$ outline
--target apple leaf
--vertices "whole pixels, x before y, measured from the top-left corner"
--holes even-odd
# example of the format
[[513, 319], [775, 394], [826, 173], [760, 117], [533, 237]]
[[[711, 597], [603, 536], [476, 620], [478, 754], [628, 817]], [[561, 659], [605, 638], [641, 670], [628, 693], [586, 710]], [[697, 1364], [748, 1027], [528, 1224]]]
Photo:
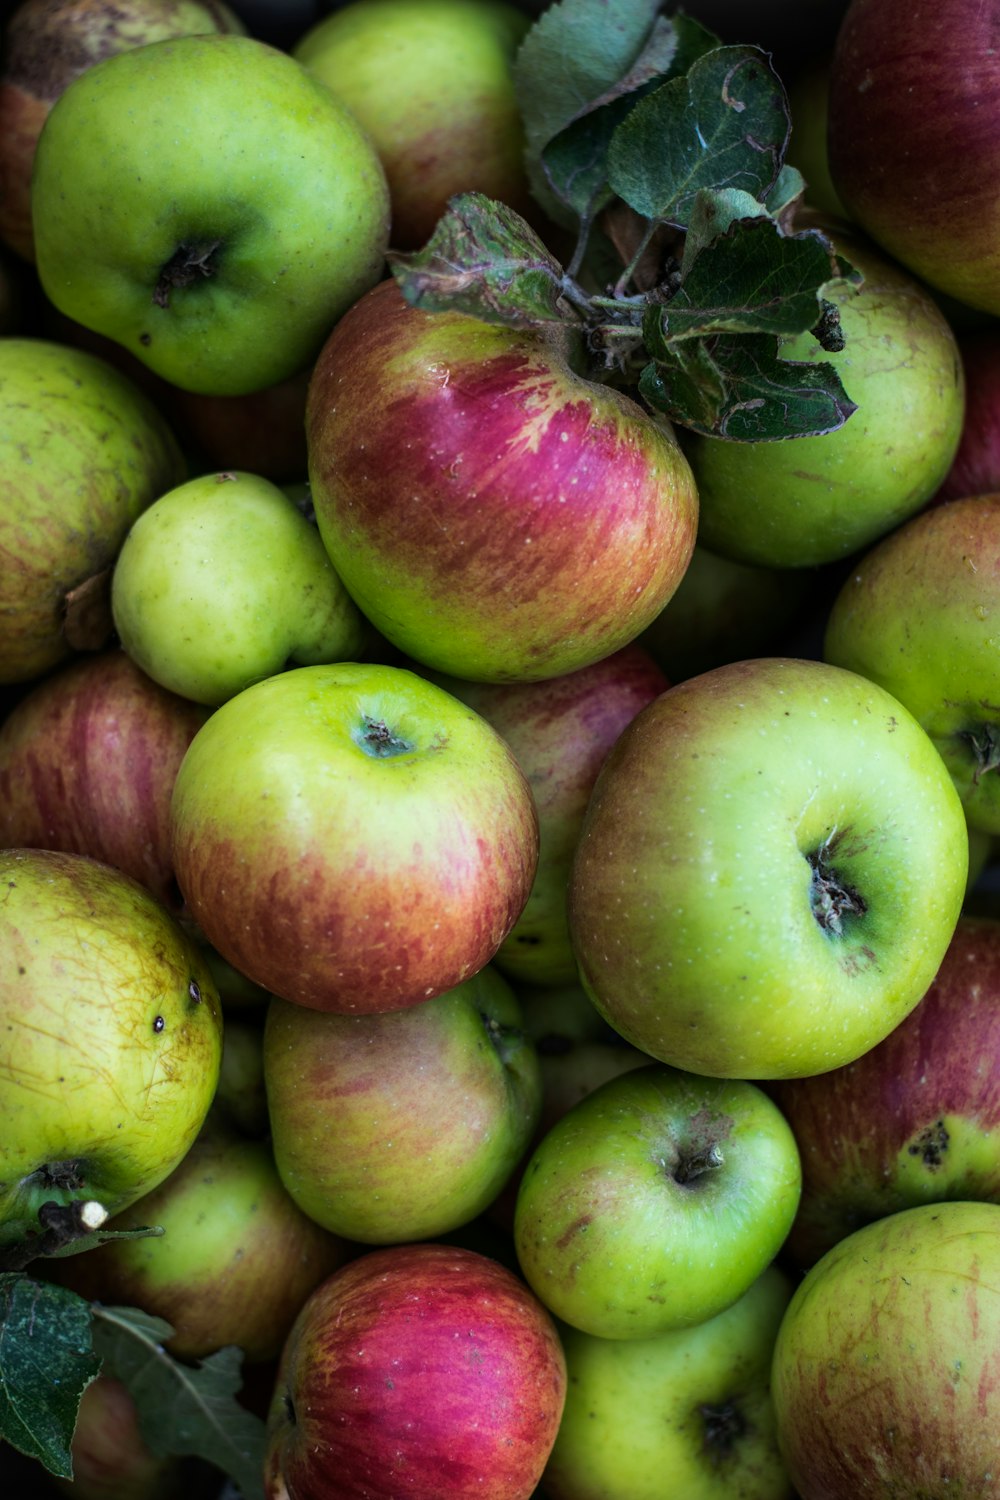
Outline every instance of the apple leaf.
[[787, 361], [780, 358], [780, 340], [765, 334], [723, 335], [709, 339], [683, 340], [662, 348], [657, 359], [644, 367], [639, 384], [640, 392], [651, 407], [669, 414], [673, 420], [704, 435], [746, 442], [772, 441], [825, 434], [840, 427], [856, 408], [847, 396], [832, 364]]
[[564, 271], [528, 223], [509, 207], [480, 193], [470, 192], [454, 196], [426, 246], [414, 253], [390, 252], [390, 266], [408, 302], [427, 311], [454, 310], [513, 327], [571, 321], [577, 316], [566, 296]]
[[669, 80], [640, 101], [615, 131], [608, 150], [609, 183], [617, 195], [643, 216], [686, 227], [699, 189], [723, 186], [742, 190], [762, 202], [777, 180], [790, 132], [790, 117], [784, 88], [765, 53], [755, 46], [719, 46], [699, 57], [684, 76]]
[[242, 1351], [234, 1347], [223, 1348], [193, 1367], [174, 1360], [162, 1346], [173, 1332], [170, 1325], [137, 1309], [87, 1304], [93, 1315], [93, 1342], [107, 1372], [117, 1377], [128, 1389], [136, 1405], [141, 1431], [146, 1442], [155, 1454], [193, 1455], [204, 1459], [232, 1478], [245, 1500], [263, 1500], [263, 1478], [266, 1431], [264, 1423], [234, 1399], [241, 1386]]
[[50, 1472], [64, 1478], [72, 1478], [71, 1442], [83, 1392], [100, 1370], [100, 1359], [93, 1349], [90, 1304], [76, 1293], [52, 1284], [36, 1281], [23, 1273], [0, 1273], [0, 1439], [42, 1463]]

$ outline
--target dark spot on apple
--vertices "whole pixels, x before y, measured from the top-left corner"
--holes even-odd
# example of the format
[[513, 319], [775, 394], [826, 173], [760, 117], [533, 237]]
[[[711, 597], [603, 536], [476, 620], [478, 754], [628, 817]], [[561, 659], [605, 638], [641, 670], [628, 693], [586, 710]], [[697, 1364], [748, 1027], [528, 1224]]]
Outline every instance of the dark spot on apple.
[[153, 293], [152, 300], [158, 306], [165, 309], [169, 307], [170, 297], [174, 291], [187, 289], [201, 279], [209, 279], [215, 275], [218, 269], [217, 254], [222, 244], [220, 239], [199, 242], [181, 243], [161, 268]]
[[297, 1425], [297, 1416], [295, 1406], [290, 1394], [286, 1389], [282, 1397], [288, 1421], [293, 1425]]
[[193, 977], [189, 982], [188, 989], [188, 994], [192, 1003], [198, 1005], [202, 1000], [202, 993], [199, 985]]
[[717, 1465], [730, 1458], [737, 1444], [748, 1433], [748, 1422], [738, 1403], [732, 1399], [718, 1404], [703, 1403], [697, 1408], [703, 1424], [703, 1448], [712, 1463]]
[[578, 1234], [585, 1233], [593, 1218], [593, 1214], [584, 1214], [575, 1219], [556, 1241], [556, 1248], [564, 1251]]
[[165, 1028], [165, 1018], [161, 1015], [157, 1015], [153, 1021], [153, 1029], [154, 1033], [161, 1033]]
[[149, 346], [152, 341], [151, 335], [147, 332], [142, 332], [139, 336], [138, 342], [145, 347]]
[[536, 946], [540, 944], [542, 940], [538, 935], [532, 934], [517, 934], [514, 941], [522, 946]]
[[932, 1125], [925, 1127], [907, 1149], [910, 1155], [921, 1159], [923, 1165], [932, 1171], [942, 1167], [950, 1140], [950, 1135], [943, 1120], [939, 1119]]

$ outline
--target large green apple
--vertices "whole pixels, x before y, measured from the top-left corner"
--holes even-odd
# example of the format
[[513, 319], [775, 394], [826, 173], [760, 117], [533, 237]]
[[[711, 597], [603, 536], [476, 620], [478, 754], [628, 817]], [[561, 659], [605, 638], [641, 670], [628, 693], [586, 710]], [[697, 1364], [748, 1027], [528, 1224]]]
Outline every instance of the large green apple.
[[1000, 656], [997, 637], [1000, 614], [1000, 493], [962, 499], [929, 509], [886, 538], [861, 559], [844, 582], [827, 620], [823, 652], [827, 660], [864, 675], [896, 696], [920, 722], [937, 747], [959, 791], [970, 826], [992, 834], [1000, 833]]
[[770, 1265], [734, 1305], [698, 1325], [639, 1340], [604, 1339], [564, 1326], [559, 1330], [567, 1361], [567, 1398], [557, 1438], [542, 1478], [547, 1500], [706, 1500], [786, 1500], [792, 1488], [777, 1445], [770, 1379], [773, 1344], [793, 1287], [778, 1267]]
[[302, 665], [356, 658], [365, 640], [365, 623], [334, 570], [317, 531], [285, 493], [270, 481], [249, 473], [228, 471], [197, 477], [159, 497], [129, 530], [114, 568], [111, 612], [125, 650], [153, 680], [183, 697], [216, 706], [243, 689], [293, 663]]
[[613, 1339], [647, 1338], [709, 1319], [740, 1298], [778, 1253], [794, 1218], [801, 1190], [801, 1169], [795, 1137], [777, 1106], [753, 1082], [702, 1078], [655, 1063], [619, 1074], [587, 1095], [550, 1128], [526, 1163], [515, 1207], [514, 1240], [521, 1272], [539, 1297], [560, 1320], [598, 1337]]
[[489, 966], [452, 990], [413, 1007], [380, 1015], [354, 1016], [330, 1014], [275, 999], [269, 1008], [264, 1043], [264, 1067], [274, 1155], [284, 1186], [307, 1214], [338, 1234], [359, 1242], [382, 1244], [436, 1237], [472, 1220], [490, 1204], [504, 1186], [529, 1143], [539, 1115], [542, 1087], [537, 1056], [523, 1029], [521, 1009], [503, 977]]
[[96, 644], [86, 626], [86, 597], [97, 598], [98, 614], [107, 613], [107, 636], [111, 625], [100, 580], [112, 565], [130, 524], [159, 494], [184, 479], [184, 463], [174, 434], [150, 400], [125, 376], [98, 357], [46, 340], [10, 337], [0, 340], [0, 682], [15, 683], [38, 677], [72, 654], [80, 626], [89, 644]]
[[696, 1073], [761, 1078], [814, 1074], [851, 1061], [886, 1036], [925, 994], [950, 942], [964, 898], [969, 844], [961, 803], [935, 746], [909, 712], [883, 689], [852, 672], [813, 660], [761, 658], [719, 667], [674, 686], [638, 714], [616, 743], [597, 780], [581, 833], [570, 888], [570, 928], [585, 986], [604, 1015], [626, 1038], [655, 1057]]
[[113, 868], [80, 855], [40, 850], [10, 850], [0, 853], [0, 1109], [0, 1243], [19, 1242], [38, 1229], [37, 1209], [44, 1203], [95, 1200], [113, 1215], [150, 1191], [172, 1171], [192, 1144], [211, 1106], [221, 1061], [222, 1023], [217, 993], [198, 951], [166, 910], [139, 884]]
[[860, 290], [846, 284], [830, 296], [839, 311], [846, 342], [841, 352], [827, 352], [809, 332], [789, 341], [781, 352], [786, 359], [834, 365], [857, 409], [842, 427], [824, 435], [781, 442], [746, 444], [713, 437], [693, 437], [687, 449], [700, 497], [699, 543], [714, 551], [745, 563], [794, 568], [833, 562], [862, 548], [919, 511], [947, 474], [960, 439], [964, 413], [964, 378], [957, 342], [951, 327], [925, 287], [846, 228], [835, 229], [835, 245], [865, 276]]
[[353, 0], [313, 26], [297, 43], [292, 53], [352, 111], [369, 133], [385, 169], [391, 195], [393, 247], [409, 251], [425, 244], [453, 194], [476, 189], [523, 212], [530, 207], [524, 161], [524, 131], [514, 89], [512, 67], [515, 51], [529, 24], [524, 12], [503, 0]]
[[856, 1496], [871, 1500], [900, 1500], [904, 1497], [986, 1497], [995, 1490], [1000, 1424], [1000, 1204], [961, 1201], [907, 1208], [856, 1231], [827, 1252], [800, 1283], [783, 1317], [773, 1354], [772, 1385], [779, 1444], [801, 1500]]
[[37, 147], [31, 201], [38, 270], [45, 291], [60, 311], [120, 343], [165, 379], [188, 390], [239, 395], [272, 385], [310, 363], [337, 319], [381, 274], [388, 231], [388, 196], [382, 167], [362, 127], [307, 70], [287, 55], [251, 37], [232, 35], [186, 36], [120, 53], [90, 68], [70, 83], [49, 114]]

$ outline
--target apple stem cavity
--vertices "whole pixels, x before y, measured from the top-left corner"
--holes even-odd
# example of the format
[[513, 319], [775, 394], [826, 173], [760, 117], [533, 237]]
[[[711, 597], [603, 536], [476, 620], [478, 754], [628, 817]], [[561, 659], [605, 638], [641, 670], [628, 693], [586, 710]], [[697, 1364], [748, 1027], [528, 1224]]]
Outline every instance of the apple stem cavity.
[[169, 307], [170, 297], [174, 290], [182, 290], [194, 284], [199, 278], [208, 279], [215, 275], [218, 268], [216, 254], [223, 242], [217, 239], [213, 241], [182, 243], [162, 266], [153, 293], [153, 302], [158, 306], [165, 309]]
[[715, 1142], [680, 1152], [671, 1174], [675, 1182], [682, 1186], [692, 1186], [723, 1165], [723, 1155], [718, 1143]]
[[701, 1404], [698, 1409], [703, 1423], [704, 1448], [713, 1464], [720, 1464], [730, 1457], [737, 1443], [747, 1434], [746, 1418], [737, 1403], [732, 1399], [719, 1404]]
[[410, 752], [414, 748], [412, 742], [394, 734], [387, 725], [384, 719], [376, 719], [367, 714], [363, 716], [361, 733], [356, 737], [357, 741], [366, 752], [376, 758], [385, 758]]
[[834, 833], [815, 851], [806, 856], [812, 871], [810, 899], [813, 916], [824, 931], [838, 937], [843, 934], [845, 918], [865, 915], [868, 905], [858, 891], [846, 883], [830, 866], [829, 857], [840, 837]]
[[962, 732], [958, 737], [966, 742], [974, 758], [973, 784], [977, 786], [982, 776], [1000, 767], [1000, 729], [996, 724], [984, 723], [973, 729]]

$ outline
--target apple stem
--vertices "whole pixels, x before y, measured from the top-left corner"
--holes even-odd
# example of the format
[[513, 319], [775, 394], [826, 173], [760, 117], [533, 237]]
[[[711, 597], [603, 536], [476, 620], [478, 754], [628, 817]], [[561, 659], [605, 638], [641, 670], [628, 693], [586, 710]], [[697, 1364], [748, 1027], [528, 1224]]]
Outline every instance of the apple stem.
[[0, 1249], [0, 1271], [7, 1272], [21, 1271], [36, 1258], [55, 1255], [76, 1241], [91, 1235], [106, 1221], [108, 1213], [96, 1200], [84, 1199], [62, 1204], [48, 1200], [38, 1209], [38, 1219], [42, 1229], [42, 1234], [33, 1234], [25, 1241]]
[[681, 1185], [688, 1186], [723, 1164], [723, 1156], [716, 1142], [699, 1148], [686, 1153], [682, 1152], [672, 1174], [674, 1181]]

